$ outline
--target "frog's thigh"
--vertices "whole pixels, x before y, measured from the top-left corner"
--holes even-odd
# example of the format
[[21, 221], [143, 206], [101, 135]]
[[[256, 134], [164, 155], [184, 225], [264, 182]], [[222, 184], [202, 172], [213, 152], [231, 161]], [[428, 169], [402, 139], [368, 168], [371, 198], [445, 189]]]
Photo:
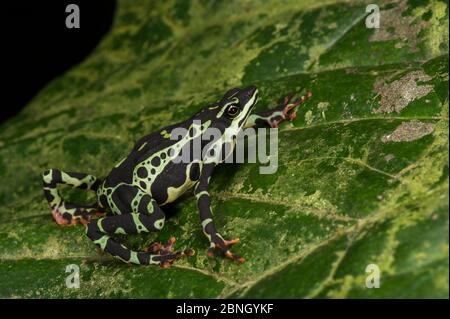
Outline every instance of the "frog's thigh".
[[150, 195], [139, 188], [132, 185], [122, 185], [116, 188], [110, 197], [112, 211], [117, 214], [131, 214], [129, 213], [140, 214], [140, 219], [134, 219], [137, 228], [141, 227], [150, 231], [156, 231], [162, 229], [165, 221], [165, 214], [155, 201]]

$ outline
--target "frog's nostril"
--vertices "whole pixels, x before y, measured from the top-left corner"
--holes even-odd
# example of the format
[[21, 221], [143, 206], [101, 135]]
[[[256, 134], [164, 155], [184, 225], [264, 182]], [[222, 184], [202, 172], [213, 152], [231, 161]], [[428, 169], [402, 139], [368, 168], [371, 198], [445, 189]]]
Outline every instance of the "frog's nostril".
[[249, 98], [253, 96], [257, 90], [256, 86], [252, 85], [252, 86], [247, 87], [245, 90], [247, 97]]

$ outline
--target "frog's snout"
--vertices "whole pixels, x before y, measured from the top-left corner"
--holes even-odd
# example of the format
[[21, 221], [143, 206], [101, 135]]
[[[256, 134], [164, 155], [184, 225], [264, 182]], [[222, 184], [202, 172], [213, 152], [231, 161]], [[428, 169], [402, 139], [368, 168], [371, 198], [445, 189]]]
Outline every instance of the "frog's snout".
[[251, 99], [253, 96], [258, 94], [258, 90], [256, 86], [252, 85], [244, 89], [244, 94], [247, 99]]

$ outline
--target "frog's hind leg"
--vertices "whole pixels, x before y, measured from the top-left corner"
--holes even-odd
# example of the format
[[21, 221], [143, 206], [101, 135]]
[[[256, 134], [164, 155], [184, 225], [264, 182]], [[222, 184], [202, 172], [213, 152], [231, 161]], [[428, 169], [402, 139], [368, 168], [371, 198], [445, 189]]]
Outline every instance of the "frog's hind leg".
[[97, 215], [103, 213], [101, 208], [97, 203], [90, 205], [81, 205], [65, 202], [57, 189], [58, 184], [68, 185], [75, 188], [96, 191], [101, 183], [101, 181], [96, 177], [92, 175], [81, 173], [66, 172], [56, 169], [49, 169], [43, 173], [43, 187], [45, 196], [52, 211], [53, 218], [60, 225], [74, 225], [78, 222], [85, 224], [89, 221], [92, 215]]
[[152, 245], [149, 249], [142, 251], [135, 251], [128, 248], [116, 241], [113, 236], [119, 234], [133, 234], [158, 231], [163, 228], [165, 220], [165, 215], [154, 199], [148, 194], [136, 187], [129, 185], [122, 185], [114, 191], [111, 197], [116, 208], [120, 209], [119, 215], [108, 216], [98, 219], [90, 221], [87, 227], [87, 236], [104, 251], [125, 262], [143, 265], [155, 264], [165, 268], [170, 266], [175, 260], [185, 256], [189, 256], [193, 254], [193, 250], [177, 251], [173, 251], [174, 238], [171, 238], [166, 245], [156, 244]]

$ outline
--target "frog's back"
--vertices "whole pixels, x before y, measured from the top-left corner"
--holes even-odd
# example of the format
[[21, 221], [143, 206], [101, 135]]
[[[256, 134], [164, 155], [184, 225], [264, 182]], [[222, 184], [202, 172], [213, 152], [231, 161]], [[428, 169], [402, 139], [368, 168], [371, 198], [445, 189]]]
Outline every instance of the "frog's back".
[[[145, 163], [147, 159], [151, 158], [163, 149], [168, 148], [176, 143], [178, 141], [170, 138], [170, 131], [175, 127], [183, 126], [184, 123], [179, 123], [174, 125], [168, 126], [145, 136], [138, 140], [129, 154], [117, 164], [113, 168], [105, 179], [104, 185], [107, 187], [113, 187], [122, 183], [125, 184], [133, 184], [135, 169], [140, 164]], [[148, 172], [147, 173], [151, 172], [157, 162], [151, 163], [151, 162], [144, 166]]]

